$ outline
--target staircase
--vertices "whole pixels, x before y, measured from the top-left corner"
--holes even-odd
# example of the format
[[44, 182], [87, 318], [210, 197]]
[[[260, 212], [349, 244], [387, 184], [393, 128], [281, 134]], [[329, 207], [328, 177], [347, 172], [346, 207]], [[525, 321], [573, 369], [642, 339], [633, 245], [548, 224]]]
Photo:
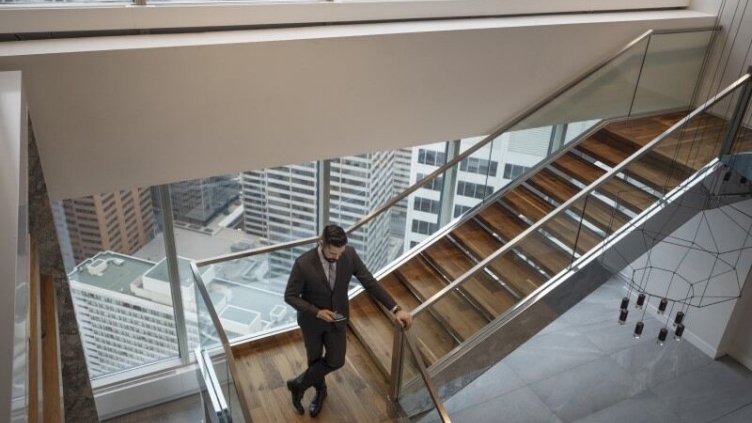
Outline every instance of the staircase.
[[[628, 222], [703, 166], [716, 157], [727, 122], [709, 114], [694, 118], [679, 136], [668, 139], [601, 185], [597, 191], [548, 222], [541, 230], [532, 232], [513, 248], [429, 307], [409, 331], [425, 364], [429, 366], [449, 357], [464, 343], [543, 284]], [[404, 308], [415, 309], [490, 255], [681, 119], [683, 114], [674, 113], [611, 123], [555, 156], [548, 164], [523, 176], [498, 193], [482, 207], [468, 214], [450, 231], [436, 237], [381, 277], [381, 283]], [[391, 375], [394, 328], [388, 312], [366, 295], [361, 294], [351, 300], [351, 311], [348, 362], [335, 378], [346, 386], [341, 395], [351, 396], [354, 389], [370, 397], [353, 405], [351, 410], [342, 404], [322, 412], [321, 418], [327, 421], [396, 421], [397, 414], [385, 399], [385, 386]], [[235, 358], [246, 370], [248, 388], [239, 390], [258, 408], [251, 411], [255, 421], [265, 421], [272, 416], [280, 421], [307, 421], [293, 413], [283, 381], [306, 368], [303, 349], [298, 335], [286, 333], [233, 348]], [[414, 380], [415, 370], [410, 366], [404, 366], [402, 381]], [[340, 401], [330, 392], [330, 402]]]

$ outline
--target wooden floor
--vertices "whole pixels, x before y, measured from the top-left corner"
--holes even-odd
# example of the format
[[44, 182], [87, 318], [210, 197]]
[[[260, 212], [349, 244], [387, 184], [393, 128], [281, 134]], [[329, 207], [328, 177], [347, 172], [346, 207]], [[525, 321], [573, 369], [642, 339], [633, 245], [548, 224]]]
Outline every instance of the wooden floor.
[[303, 415], [298, 415], [291, 406], [290, 393], [286, 387], [286, 380], [300, 374], [306, 367], [305, 353], [300, 332], [296, 330], [254, 343], [236, 347], [233, 351], [238, 368], [243, 380], [235, 383], [244, 384], [240, 391], [247, 393], [246, 401], [250, 408], [251, 416], [254, 423], [279, 422], [395, 422], [399, 421], [387, 397], [388, 385], [385, 378], [355, 336], [348, 332], [348, 346], [345, 366], [327, 376], [328, 396], [320, 414], [315, 418], [311, 418], [308, 413], [308, 406], [314, 394], [314, 389], [309, 389], [302, 402], [307, 412]]

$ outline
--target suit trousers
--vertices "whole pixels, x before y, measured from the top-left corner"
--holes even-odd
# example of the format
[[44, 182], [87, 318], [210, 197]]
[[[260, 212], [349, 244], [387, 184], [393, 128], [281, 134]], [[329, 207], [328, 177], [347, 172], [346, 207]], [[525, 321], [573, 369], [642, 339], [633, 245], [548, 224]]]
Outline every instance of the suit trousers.
[[346, 353], [346, 325], [321, 322], [314, 322], [310, 325], [301, 325], [308, 362], [308, 368], [303, 375], [303, 383], [307, 386], [324, 387], [324, 379], [327, 374], [344, 366]]

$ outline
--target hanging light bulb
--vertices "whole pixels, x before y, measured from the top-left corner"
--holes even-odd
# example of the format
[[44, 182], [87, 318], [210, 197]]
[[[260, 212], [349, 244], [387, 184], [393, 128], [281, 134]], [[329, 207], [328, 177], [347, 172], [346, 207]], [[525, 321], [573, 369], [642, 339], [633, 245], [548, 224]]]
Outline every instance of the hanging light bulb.
[[658, 310], [658, 314], [664, 314], [665, 311], [668, 303], [666, 298], [662, 298], [659, 304]]
[[675, 318], [674, 323], [675, 326], [683, 323], [684, 316], [685, 316], [684, 312], [680, 311], [676, 314]]
[[635, 307], [638, 309], [642, 309], [643, 306], [646, 298], [645, 294], [641, 293], [638, 296]]
[[629, 302], [629, 298], [625, 296], [625, 297], [622, 298], [620, 309], [624, 310], [627, 309]]
[[683, 324], [679, 323], [676, 328], [674, 338], [677, 341], [681, 340], [685, 327]]
[[644, 328], [644, 323], [641, 321], [640, 321], [636, 323], [634, 331], [634, 334], [633, 334], [636, 339], [638, 339], [640, 338]]
[[625, 309], [621, 309], [620, 312], [619, 320], [619, 324], [624, 325], [627, 319], [628, 311]]
[[657, 343], [662, 346], [663, 346], [667, 337], [668, 331], [666, 327], [660, 329]]

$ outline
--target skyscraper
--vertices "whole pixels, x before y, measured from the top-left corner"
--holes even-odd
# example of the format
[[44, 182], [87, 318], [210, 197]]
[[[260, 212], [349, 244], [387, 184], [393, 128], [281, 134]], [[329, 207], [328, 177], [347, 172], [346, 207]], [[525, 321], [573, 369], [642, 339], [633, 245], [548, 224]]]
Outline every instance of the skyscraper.
[[238, 197], [240, 188], [237, 174], [224, 175], [181, 182], [170, 184], [170, 193], [174, 219], [176, 223], [188, 226], [193, 225], [204, 227], [213, 218], [228, 207], [230, 203]]
[[[404, 238], [404, 249], [411, 248], [426, 239], [444, 224], [466, 212], [479, 203], [487, 196], [498, 190], [547, 156], [551, 134], [551, 127], [544, 127], [505, 133], [492, 143], [475, 152], [455, 166], [456, 178], [449, 190], [452, 194], [451, 204], [444, 208], [451, 215], [440, 218], [442, 206], [445, 174], [440, 175], [419, 189], [412, 197], [407, 211], [406, 234]], [[417, 182], [447, 162], [448, 143], [437, 143], [414, 148], [412, 152], [411, 167], [411, 183]], [[484, 137], [461, 139], [459, 148], [460, 152], [465, 151]]]
[[[315, 161], [303, 164], [284, 166], [246, 172], [241, 175], [241, 197], [244, 207], [244, 229], [248, 234], [259, 236], [263, 244], [270, 245], [316, 236], [316, 198], [317, 170]], [[270, 268], [273, 276], [288, 274], [295, 257], [310, 247], [304, 246], [291, 249], [286, 249], [275, 252], [270, 256]]]
[[[306, 164], [292, 165], [247, 172], [242, 175], [242, 199], [244, 206], [244, 226], [246, 232], [260, 237], [269, 245], [316, 236], [317, 166], [314, 161]], [[389, 199], [394, 191], [394, 151], [387, 151], [345, 157], [331, 160], [330, 183], [330, 221], [346, 228]], [[389, 259], [390, 244], [390, 214], [386, 213], [348, 236], [351, 245], [355, 247], [367, 265], [374, 271], [386, 264]], [[296, 256], [311, 246], [304, 246], [273, 253], [271, 257], [271, 269], [274, 275], [287, 275]]]
[[[131, 255], [154, 237], [154, 214], [151, 194], [149, 189], [136, 188], [74, 199], [63, 200], [61, 205], [52, 208], [57, 221], [66, 223], [63, 231], [57, 229], [65, 255], [72, 256], [75, 263], [79, 263], [103, 251], [109, 250]], [[65, 241], [69, 241], [70, 250], [66, 251]]]

